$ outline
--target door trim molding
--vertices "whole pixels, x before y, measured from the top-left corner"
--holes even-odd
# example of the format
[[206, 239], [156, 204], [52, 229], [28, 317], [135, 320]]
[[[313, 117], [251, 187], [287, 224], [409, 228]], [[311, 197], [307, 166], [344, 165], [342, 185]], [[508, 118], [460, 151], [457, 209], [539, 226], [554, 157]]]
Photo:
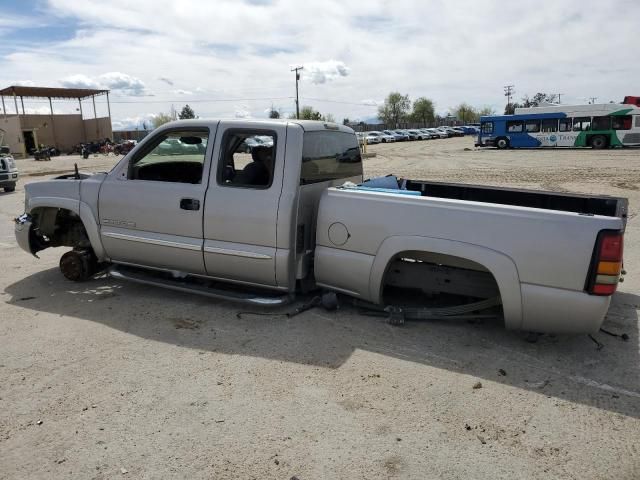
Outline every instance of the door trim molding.
[[238, 250], [222, 248], [217, 247], [205, 246], [204, 251], [205, 253], [209, 253], [225, 255], [256, 259], [269, 260], [273, 258], [272, 256], [253, 252]]
[[196, 245], [188, 243], [158, 239], [114, 232], [101, 232], [104, 236], [116, 239], [150, 244], [155, 245], [178, 248], [196, 251], [201, 251], [201, 245]]

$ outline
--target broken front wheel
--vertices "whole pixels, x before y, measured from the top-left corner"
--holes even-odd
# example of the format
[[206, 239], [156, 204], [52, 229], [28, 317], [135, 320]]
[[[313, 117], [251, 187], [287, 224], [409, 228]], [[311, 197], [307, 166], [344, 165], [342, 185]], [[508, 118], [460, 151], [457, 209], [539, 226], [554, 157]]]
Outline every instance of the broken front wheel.
[[93, 252], [85, 250], [73, 250], [64, 254], [60, 260], [60, 269], [63, 275], [69, 280], [78, 282], [87, 280], [93, 276], [99, 270], [97, 261], [93, 253]]

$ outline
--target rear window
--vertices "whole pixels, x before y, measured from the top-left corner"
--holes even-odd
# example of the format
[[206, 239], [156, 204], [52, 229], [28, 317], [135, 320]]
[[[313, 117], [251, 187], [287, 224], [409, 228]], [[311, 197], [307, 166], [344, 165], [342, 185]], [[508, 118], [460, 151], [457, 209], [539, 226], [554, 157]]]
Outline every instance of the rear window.
[[304, 133], [302, 159], [301, 185], [351, 177], [362, 176], [362, 161], [360, 149], [356, 136], [350, 133], [331, 131], [314, 131]]

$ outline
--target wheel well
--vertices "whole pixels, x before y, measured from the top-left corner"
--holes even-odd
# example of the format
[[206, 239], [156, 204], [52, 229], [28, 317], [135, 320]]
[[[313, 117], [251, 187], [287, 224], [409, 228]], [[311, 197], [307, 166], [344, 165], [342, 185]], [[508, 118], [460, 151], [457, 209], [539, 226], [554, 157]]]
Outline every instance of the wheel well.
[[594, 137], [603, 137], [607, 143], [608, 144], [610, 144], [611, 141], [610, 136], [609, 134], [591, 134], [587, 136], [587, 144], [590, 145]]
[[425, 297], [431, 299], [436, 296], [440, 296], [448, 302], [459, 303], [471, 298], [492, 298], [500, 295], [500, 290], [495, 277], [491, 271], [483, 265], [471, 260], [461, 257], [431, 252], [415, 251], [404, 251], [395, 255], [387, 264], [381, 285], [381, 298], [386, 300], [395, 293], [400, 293], [403, 298], [409, 291], [413, 291], [413, 303]]
[[67, 209], [54, 207], [40, 207], [32, 210], [31, 215], [33, 224], [34, 232], [40, 244], [38, 250], [50, 247], [66, 246], [76, 248], [90, 248], [91, 244], [85, 227], [79, 215], [72, 211]]

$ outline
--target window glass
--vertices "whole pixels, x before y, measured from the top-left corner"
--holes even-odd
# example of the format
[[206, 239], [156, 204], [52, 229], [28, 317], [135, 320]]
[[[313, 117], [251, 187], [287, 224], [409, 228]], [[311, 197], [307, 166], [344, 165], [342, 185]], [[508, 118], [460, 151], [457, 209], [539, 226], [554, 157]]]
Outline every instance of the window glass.
[[592, 124], [592, 130], [609, 130], [611, 127], [611, 117], [605, 116], [602, 116], [598, 117], [593, 117]]
[[494, 125], [493, 122], [488, 121], [490, 122], [482, 122], [481, 126], [481, 130], [482, 134], [487, 134], [489, 135], [493, 133], [493, 129]]
[[552, 132], [556, 132], [558, 129], [558, 119], [546, 119], [542, 120], [542, 132], [548, 133]]
[[559, 119], [559, 131], [562, 132], [568, 132], [572, 130], [573, 120], [570, 118]]
[[519, 133], [523, 131], [523, 126], [524, 122], [522, 121], [508, 121], [507, 123], [506, 121], [507, 131], [509, 133]]
[[528, 120], [525, 122], [525, 126], [526, 132], [531, 133], [535, 133], [540, 131], [540, 120]]
[[302, 159], [301, 184], [307, 184], [330, 180], [352, 177], [362, 177], [362, 159], [358, 143], [355, 136], [349, 133], [336, 131], [312, 131], [304, 133]]
[[573, 131], [586, 131], [590, 130], [591, 118], [589, 117], [576, 117], [575, 119], [574, 117], [573, 127]]
[[623, 116], [615, 116], [611, 117], [612, 119], [612, 128], [615, 130], [627, 130], [631, 129], [631, 115], [625, 115]]
[[640, 127], [640, 115], [636, 115], [635, 118], [635, 127]]
[[208, 137], [208, 130], [184, 130], [180, 131], [170, 131], [161, 135], [139, 154], [134, 157], [129, 166], [128, 179], [133, 180], [140, 180], [187, 183], [197, 184], [201, 183]]
[[271, 186], [273, 179], [276, 144], [276, 132], [251, 129], [233, 129], [225, 132], [221, 147], [221, 155], [217, 175], [218, 183], [225, 186], [232, 186], [248, 188], [267, 188]]

